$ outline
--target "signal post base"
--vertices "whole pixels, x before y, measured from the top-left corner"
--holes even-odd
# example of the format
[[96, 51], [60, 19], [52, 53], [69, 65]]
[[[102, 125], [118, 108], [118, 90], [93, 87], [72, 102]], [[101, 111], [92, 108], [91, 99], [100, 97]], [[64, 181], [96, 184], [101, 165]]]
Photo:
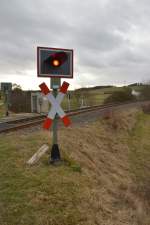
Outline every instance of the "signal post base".
[[53, 144], [51, 152], [50, 164], [59, 164], [61, 162], [61, 158], [58, 144]]

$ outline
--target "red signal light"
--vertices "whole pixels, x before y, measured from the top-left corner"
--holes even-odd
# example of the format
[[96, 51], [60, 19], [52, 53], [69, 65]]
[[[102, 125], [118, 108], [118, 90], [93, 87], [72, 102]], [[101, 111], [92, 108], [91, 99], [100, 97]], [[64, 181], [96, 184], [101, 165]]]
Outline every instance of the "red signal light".
[[60, 66], [60, 61], [56, 59], [52, 60], [52, 64], [55, 68], [56, 67]]
[[53, 67], [58, 67], [62, 65], [67, 59], [68, 57], [66, 53], [64, 52], [58, 52], [56, 53], [51, 55], [44, 61], [47, 63], [48, 63]]

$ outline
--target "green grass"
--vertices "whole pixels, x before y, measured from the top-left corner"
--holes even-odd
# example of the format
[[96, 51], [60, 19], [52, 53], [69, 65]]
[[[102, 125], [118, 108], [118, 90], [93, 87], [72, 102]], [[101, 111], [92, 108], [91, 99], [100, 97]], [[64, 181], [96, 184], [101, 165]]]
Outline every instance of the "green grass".
[[144, 87], [142, 86], [132, 86], [131, 88], [135, 90], [136, 91], [142, 91], [140, 90]]
[[[82, 129], [77, 128], [71, 132], [69, 129], [64, 135], [60, 136], [63, 141], [64, 145], [60, 147], [66, 163], [55, 167], [48, 164], [49, 155], [47, 154], [43, 157], [37, 165], [30, 167], [26, 165], [27, 160], [35, 153], [42, 144], [47, 143], [51, 146], [51, 138], [49, 132], [39, 131], [31, 133], [17, 132], [0, 136], [0, 225], [70, 225], [87, 224], [87, 215], [91, 213], [93, 225], [102, 223], [95, 223], [95, 211], [101, 220], [103, 211], [110, 207], [113, 212], [114, 207], [113, 202], [103, 196], [104, 188], [108, 189], [108, 194], [115, 193], [114, 197], [116, 200], [117, 187], [122, 177], [116, 171], [116, 186], [114, 186], [115, 183], [108, 182], [107, 185], [102, 182], [106, 179], [111, 180], [113, 168], [117, 171], [125, 171], [125, 176], [131, 176], [137, 188], [136, 195], [141, 195], [146, 199], [150, 199], [150, 177], [149, 173], [150, 157], [150, 115], [139, 113], [136, 125], [132, 131], [119, 128], [118, 132], [113, 129], [104, 121], [96, 126], [96, 124], [88, 128]], [[83, 164], [81, 164], [89, 173], [91, 183], [82, 170], [80, 164], [69, 156], [66, 150], [67, 146], [71, 146], [68, 152], [74, 151], [76, 156], [80, 157]], [[122, 147], [128, 144], [129, 148], [129, 163], [128, 161], [128, 151], [123, 153], [127, 156], [124, 162], [125, 166], [122, 170]], [[94, 161], [97, 167], [88, 165], [94, 165], [86, 157], [85, 152], [81, 158], [81, 153], [84, 148], [85, 140], [86, 142], [87, 155]], [[100, 211], [99, 205], [96, 204], [102, 201], [105, 207]], [[97, 190], [97, 197], [93, 198], [93, 190]], [[91, 135], [90, 131], [92, 128], [93, 140], [90, 139]], [[114, 161], [109, 167], [111, 156]], [[109, 210], [108, 219], [113, 217]], [[132, 120], [136, 118], [130, 115], [128, 119]], [[125, 203], [121, 201], [121, 207], [125, 207]], [[109, 128], [112, 135], [112, 140], [109, 136]], [[69, 140], [66, 136], [67, 134], [71, 135]], [[131, 185], [127, 181], [125, 186]], [[102, 177], [99, 177], [99, 172], [101, 172]], [[94, 202], [91, 204], [92, 197]], [[126, 180], [123, 179], [123, 185]], [[129, 171], [128, 164], [130, 165]]]
[[150, 167], [150, 115], [147, 115], [143, 113], [141, 113], [138, 117], [137, 123], [134, 129], [131, 133], [131, 136], [129, 141], [130, 151], [130, 165], [131, 171], [134, 176], [135, 181], [138, 185], [138, 189], [140, 193], [144, 196], [150, 201], [150, 173], [149, 175]]
[[5, 110], [4, 97], [2, 96], [0, 100], [0, 118], [4, 116], [5, 116]]
[[[114, 87], [112, 88], [106, 88], [94, 90], [90, 90], [90, 89], [85, 91], [81, 91], [80, 97], [78, 99], [75, 95], [74, 92], [72, 92], [70, 101], [71, 109], [73, 109], [77, 108], [81, 106], [81, 97], [83, 94], [84, 104], [85, 106], [89, 106], [103, 104], [105, 99], [115, 90], [119, 90], [121, 88]], [[65, 109], [68, 109], [68, 102], [67, 97], [66, 95], [62, 103], [62, 107]]]
[[44, 143], [49, 141], [48, 135], [30, 134], [26, 136], [22, 135], [13, 135], [1, 136], [0, 139], [0, 225], [34, 225], [32, 224], [41, 225], [61, 225], [59, 224], [73, 225], [78, 224], [81, 219], [82, 221], [82, 216], [78, 208], [81, 200], [81, 196], [80, 192], [85, 181], [82, 175], [80, 166], [68, 158], [67, 159], [67, 164], [55, 167], [48, 164], [48, 155], [45, 156], [38, 165], [31, 167], [26, 166], [26, 162], [39, 147]]
[[[73, 94], [70, 100], [70, 107], [71, 109], [75, 109], [79, 107], [79, 103], [77, 99], [76, 99], [74, 95]], [[68, 110], [68, 101], [67, 96], [65, 96], [61, 105], [62, 105], [62, 107], [66, 110]]]
[[[104, 100], [111, 94], [115, 91], [119, 91], [123, 89], [123, 87], [109, 87], [111, 88], [94, 89], [81, 90], [80, 96], [78, 99], [75, 95], [74, 91], [71, 92], [71, 97], [70, 101], [71, 109], [73, 109], [77, 108], [81, 106], [81, 97], [83, 94], [84, 104], [86, 106], [90, 106], [104, 104]], [[62, 103], [62, 107], [65, 109], [68, 109], [68, 102], [67, 97], [66, 95]], [[140, 88], [138, 87], [133, 88], [133, 89], [137, 90]]]
[[3, 103], [1, 106], [0, 104], [0, 117], [1, 119], [4, 115], [5, 117], [5, 107]]

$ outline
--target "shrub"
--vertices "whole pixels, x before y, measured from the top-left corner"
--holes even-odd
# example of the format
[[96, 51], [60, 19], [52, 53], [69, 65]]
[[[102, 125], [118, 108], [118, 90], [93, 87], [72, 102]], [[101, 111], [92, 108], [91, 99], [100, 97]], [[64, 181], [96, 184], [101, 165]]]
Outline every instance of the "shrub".
[[141, 99], [144, 100], [150, 100], [150, 84], [146, 84], [148, 85], [144, 85], [141, 90]]
[[114, 103], [120, 102], [124, 102], [129, 101], [136, 100], [136, 97], [132, 95], [132, 89], [128, 87], [123, 88], [122, 90], [118, 91], [114, 91], [109, 97], [105, 99], [104, 103], [112, 103], [116, 102]]

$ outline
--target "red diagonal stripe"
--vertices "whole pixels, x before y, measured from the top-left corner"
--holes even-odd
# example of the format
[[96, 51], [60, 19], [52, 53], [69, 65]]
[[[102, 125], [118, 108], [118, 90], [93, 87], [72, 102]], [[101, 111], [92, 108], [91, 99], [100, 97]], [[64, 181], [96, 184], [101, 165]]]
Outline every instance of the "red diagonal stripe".
[[50, 91], [46, 84], [44, 82], [39, 85], [39, 86], [43, 94], [44, 93], [46, 96]]
[[51, 127], [52, 123], [52, 119], [48, 118], [47, 118], [44, 123], [43, 126], [44, 129], [49, 129]]
[[68, 83], [64, 81], [60, 89], [60, 93], [61, 92], [65, 94], [66, 93], [69, 86], [69, 83]]
[[64, 116], [64, 117], [60, 119], [62, 119], [65, 126], [69, 126], [71, 123], [71, 122], [68, 116]]

